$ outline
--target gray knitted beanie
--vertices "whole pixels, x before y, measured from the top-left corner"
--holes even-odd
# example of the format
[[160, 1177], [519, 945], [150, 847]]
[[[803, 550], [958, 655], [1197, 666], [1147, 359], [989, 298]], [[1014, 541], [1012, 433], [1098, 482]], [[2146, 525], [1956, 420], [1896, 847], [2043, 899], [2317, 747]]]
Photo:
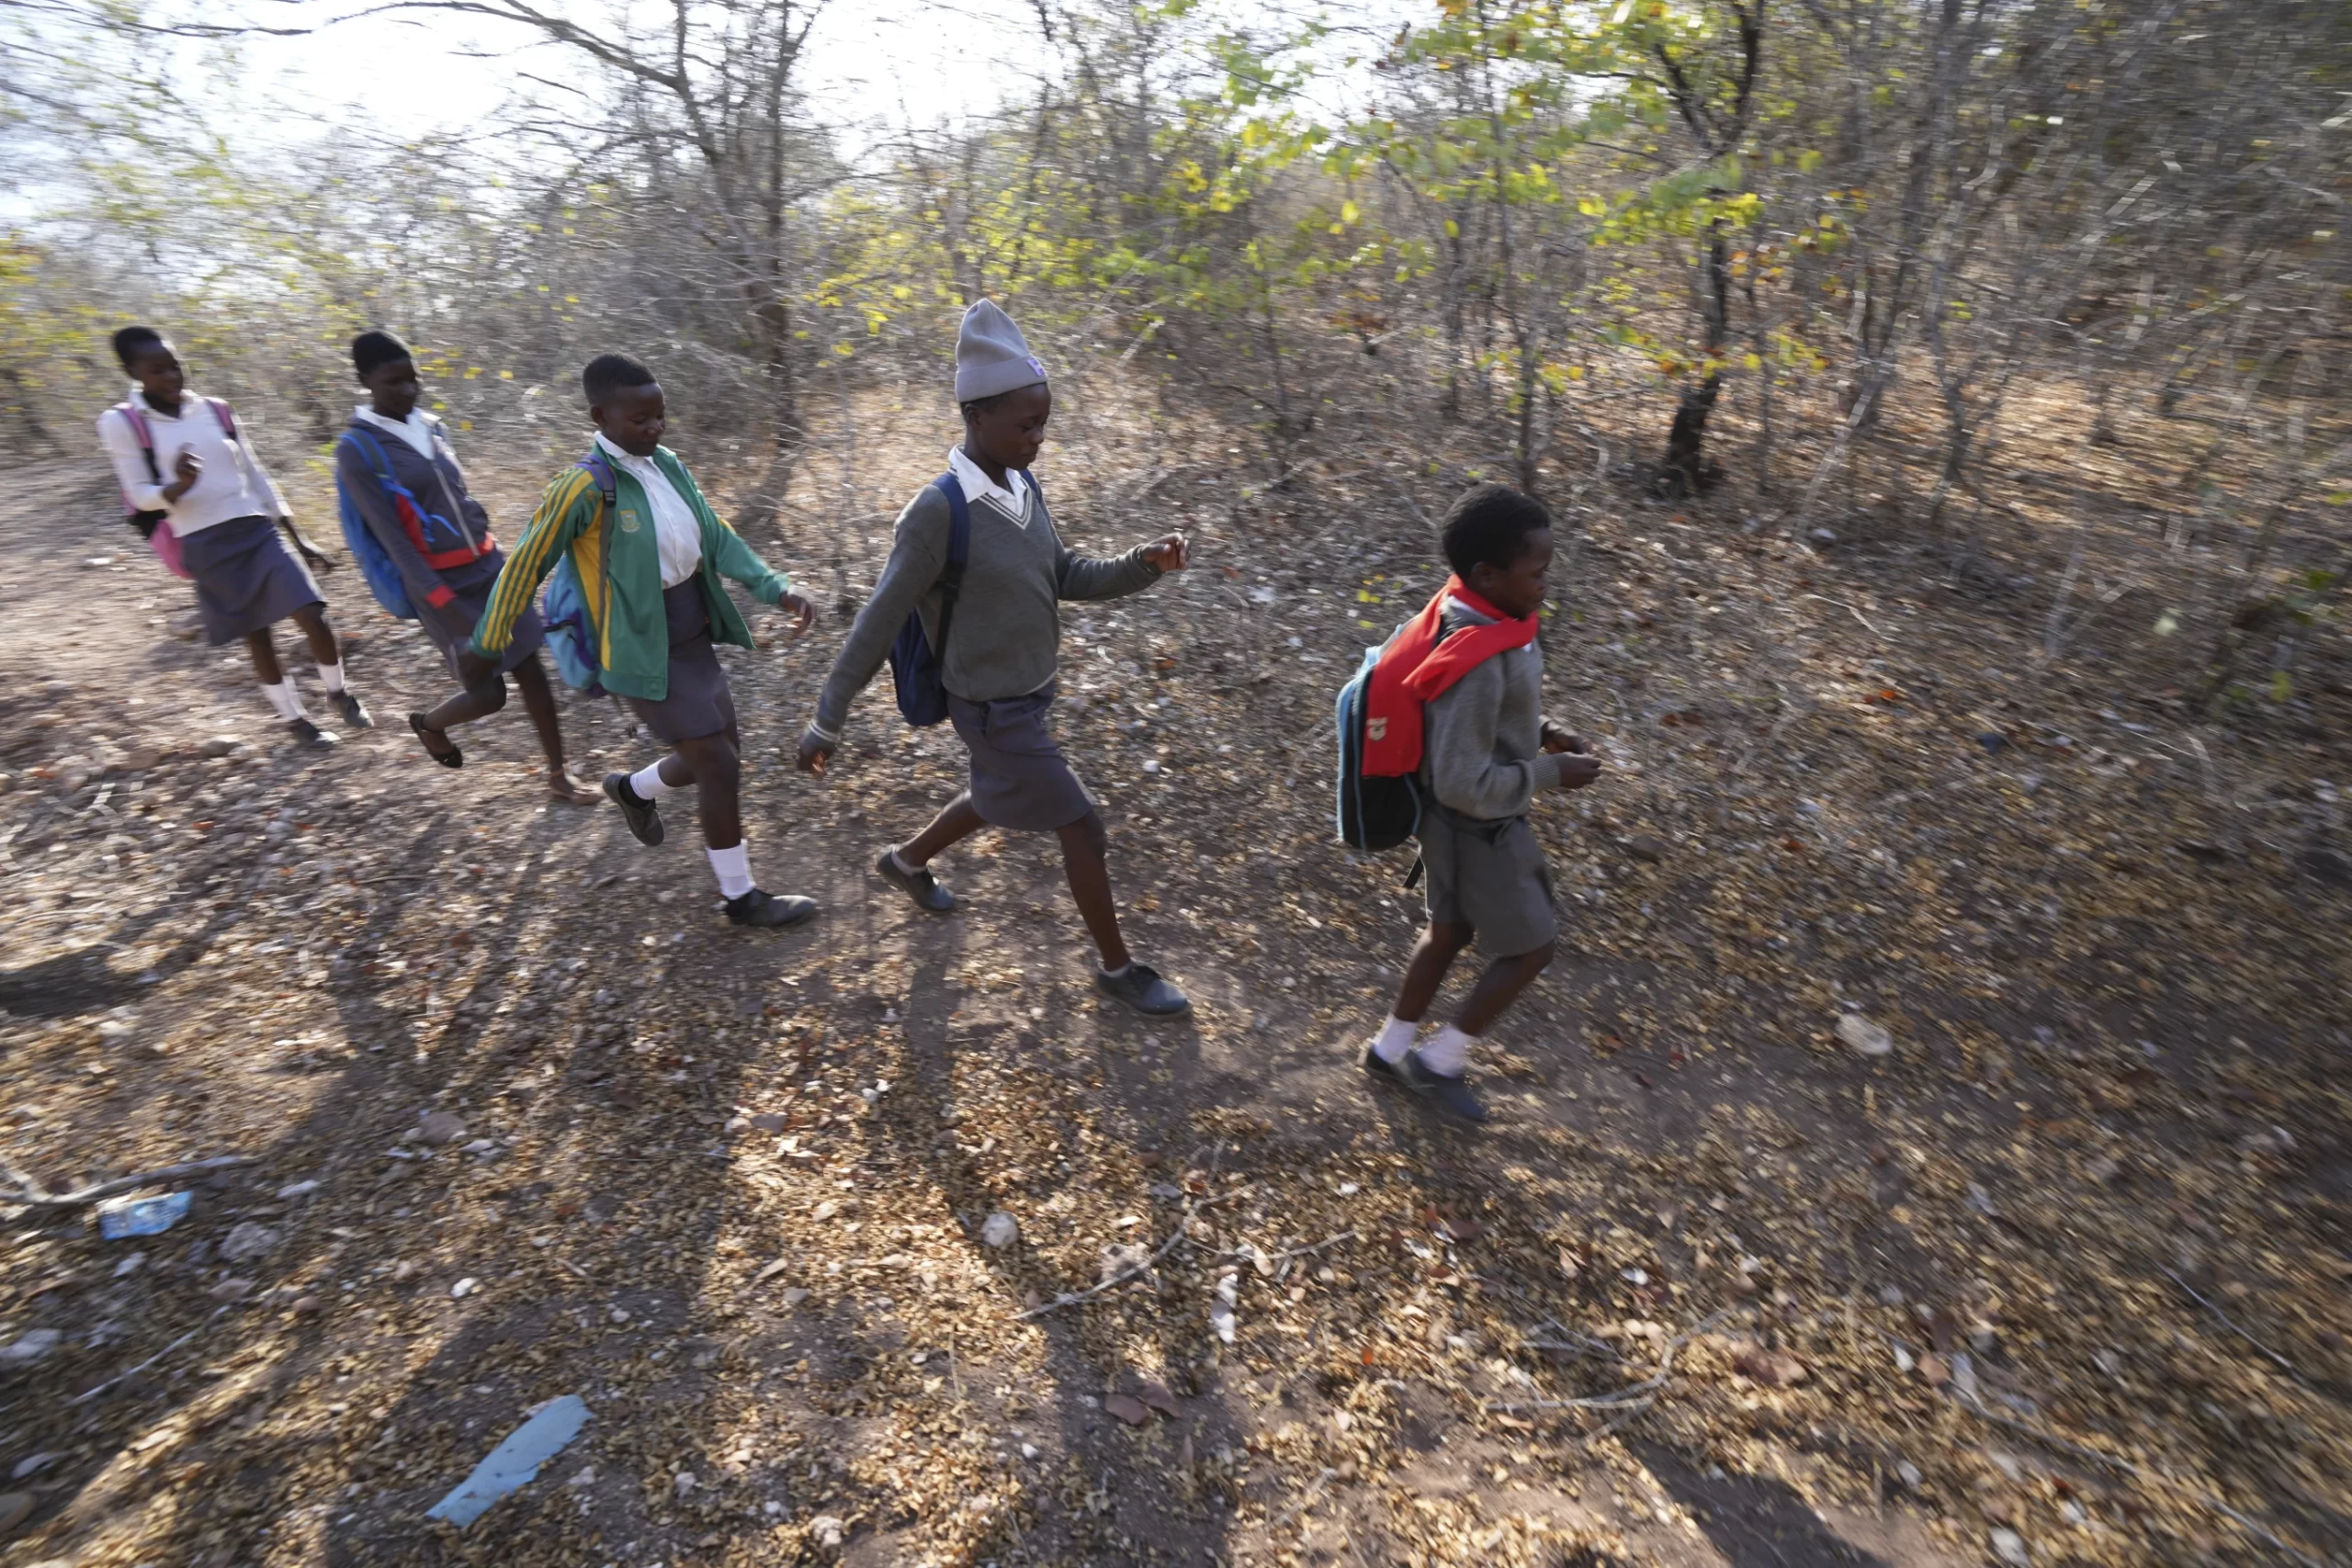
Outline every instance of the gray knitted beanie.
[[961, 404], [1047, 381], [1045, 367], [1032, 353], [1017, 325], [993, 302], [984, 298], [969, 307], [963, 319], [956, 347], [956, 399]]

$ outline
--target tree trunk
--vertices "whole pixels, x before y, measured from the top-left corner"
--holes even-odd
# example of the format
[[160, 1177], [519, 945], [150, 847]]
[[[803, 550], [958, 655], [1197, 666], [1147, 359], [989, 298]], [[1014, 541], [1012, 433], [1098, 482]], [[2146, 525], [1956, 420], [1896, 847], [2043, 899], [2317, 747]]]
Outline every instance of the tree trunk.
[[[1704, 446], [1709, 418], [1720, 395], [1721, 370], [1710, 367], [1700, 384], [1683, 389], [1653, 489], [1662, 497], [1694, 496], [1713, 484], [1713, 465], [1706, 460]], [[1730, 285], [1728, 251], [1719, 219], [1712, 225], [1707, 243], [1702, 348], [1709, 361], [1719, 361], [1727, 342]]]

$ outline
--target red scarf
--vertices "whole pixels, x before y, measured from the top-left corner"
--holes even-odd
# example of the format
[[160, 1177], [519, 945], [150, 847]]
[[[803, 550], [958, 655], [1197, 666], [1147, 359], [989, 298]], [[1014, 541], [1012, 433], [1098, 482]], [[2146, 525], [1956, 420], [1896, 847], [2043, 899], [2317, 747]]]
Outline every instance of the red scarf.
[[[1536, 617], [1511, 617], [1466, 587], [1458, 577], [1451, 577], [1420, 614], [1401, 627], [1382, 652], [1366, 689], [1363, 773], [1369, 776], [1403, 776], [1417, 773], [1423, 757], [1424, 707], [1488, 658], [1532, 644], [1539, 634]], [[1491, 624], [1465, 626], [1450, 637], [1442, 637], [1442, 606], [1450, 597]]]

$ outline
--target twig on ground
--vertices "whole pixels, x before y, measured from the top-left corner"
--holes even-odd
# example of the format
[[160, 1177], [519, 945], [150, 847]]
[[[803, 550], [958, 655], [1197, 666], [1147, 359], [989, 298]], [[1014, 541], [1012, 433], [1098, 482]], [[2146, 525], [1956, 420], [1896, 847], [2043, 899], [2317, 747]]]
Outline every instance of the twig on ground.
[[2300, 1550], [2263, 1525], [2233, 1508], [2220, 1498], [2163, 1472], [2071, 1440], [2026, 1421], [1988, 1409], [1980, 1401], [1953, 1393], [1951, 1404], [1991, 1423], [2014, 1429], [2058, 1450], [2129, 1473], [2139, 1478], [2168, 1486], [2229, 1519], [2307, 1568], [2328, 1568], [2325, 1563]]
[[[1177, 1246], [1188, 1238], [1190, 1224], [1203, 1206], [1216, 1200], [1213, 1196], [1204, 1202], [1188, 1200], [1170, 1238], [1147, 1258], [1083, 1291], [1064, 1294], [1015, 1314], [1016, 1322], [1040, 1316], [1092, 1298], [1150, 1271]], [[1223, 1149], [1220, 1142], [1211, 1154], [1210, 1171], [1213, 1176]]]
[[1799, 599], [1819, 602], [1845, 610], [1875, 637], [1883, 637], [1885, 634], [1866, 618], [1859, 610], [1845, 603], [1815, 594], [1802, 594]]
[[[1312, 1255], [1330, 1247], [1359, 1238], [1359, 1231], [1350, 1230], [1334, 1235], [1316, 1244], [1265, 1255], [1269, 1263], [1277, 1263], [1295, 1258]], [[1253, 1261], [1257, 1255], [1255, 1249], [1228, 1249], [1218, 1250], [1213, 1256], [1221, 1258], [1236, 1258]]]
[[1679, 1348], [1731, 1314], [1728, 1308], [1713, 1314], [1666, 1342], [1657, 1371], [1649, 1378], [1602, 1395], [1564, 1400], [1541, 1400], [1514, 1402], [1487, 1401], [1482, 1407], [1488, 1412], [1510, 1413], [1527, 1410], [1620, 1409], [1637, 1400], [1643, 1409], [1655, 1402], [1654, 1393], [1670, 1381], [1672, 1363]]
[[202, 1323], [172, 1341], [153, 1355], [76, 1396], [69, 1404], [78, 1405], [96, 1398], [112, 1388], [147, 1370], [196, 1337], [231, 1309], [227, 1304], [215, 1309]]
[[231, 1155], [175, 1165], [96, 1183], [66, 1193], [53, 1194], [11, 1162], [0, 1160], [0, 1172], [16, 1184], [14, 1190], [0, 1189], [0, 1202], [33, 1208], [60, 1209], [80, 1207], [124, 1191], [223, 1168], [256, 1163], [254, 1156]]
[[2168, 1267], [2162, 1270], [2192, 1299], [2208, 1309], [2222, 1325], [2243, 1338], [2270, 1360], [2291, 1376], [2301, 1377], [2299, 1371], [2286, 1358], [2270, 1349], [2231, 1318], [2222, 1308], [2200, 1293], [2181, 1276]]

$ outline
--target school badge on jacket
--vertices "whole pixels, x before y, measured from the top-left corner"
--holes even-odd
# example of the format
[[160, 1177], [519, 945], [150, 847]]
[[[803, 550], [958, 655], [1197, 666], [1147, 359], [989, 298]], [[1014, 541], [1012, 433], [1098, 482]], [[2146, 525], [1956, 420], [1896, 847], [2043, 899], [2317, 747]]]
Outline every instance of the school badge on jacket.
[[622, 509], [618, 514], [618, 525], [622, 531], [632, 534], [639, 530], [639, 513], [633, 509]]

